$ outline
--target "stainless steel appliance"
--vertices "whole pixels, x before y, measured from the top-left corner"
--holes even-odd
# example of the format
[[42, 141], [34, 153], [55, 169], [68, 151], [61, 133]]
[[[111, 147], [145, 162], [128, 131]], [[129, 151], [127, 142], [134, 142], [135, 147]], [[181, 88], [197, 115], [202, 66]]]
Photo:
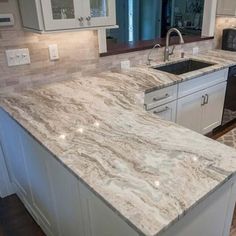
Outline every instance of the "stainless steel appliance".
[[228, 77], [226, 93], [225, 99], [224, 112], [222, 121], [222, 125], [224, 125], [235, 120], [236, 120], [236, 66], [229, 68], [229, 73]]
[[[227, 86], [225, 101], [223, 117], [222, 121], [222, 125], [223, 125], [227, 124], [236, 120], [236, 66], [232, 66], [234, 67], [229, 68], [229, 72]], [[232, 29], [227, 29], [223, 30], [222, 47], [223, 50], [232, 51], [236, 51], [236, 28], [230, 28]]]

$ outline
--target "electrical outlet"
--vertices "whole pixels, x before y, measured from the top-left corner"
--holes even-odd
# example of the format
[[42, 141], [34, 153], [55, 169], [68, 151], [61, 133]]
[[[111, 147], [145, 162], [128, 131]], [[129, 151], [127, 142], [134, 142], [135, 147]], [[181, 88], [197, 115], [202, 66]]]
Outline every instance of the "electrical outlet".
[[199, 47], [194, 47], [192, 52], [194, 56], [199, 54]]
[[49, 54], [51, 62], [52, 61], [60, 59], [59, 58], [58, 45], [56, 44], [52, 44], [48, 46], [49, 50]]
[[126, 61], [121, 61], [121, 69], [125, 69], [123, 70], [128, 69], [130, 68], [130, 61], [128, 60], [124, 60]]
[[6, 50], [6, 52], [7, 62], [9, 67], [14, 66], [30, 64], [31, 62], [28, 48], [24, 48], [22, 49]]

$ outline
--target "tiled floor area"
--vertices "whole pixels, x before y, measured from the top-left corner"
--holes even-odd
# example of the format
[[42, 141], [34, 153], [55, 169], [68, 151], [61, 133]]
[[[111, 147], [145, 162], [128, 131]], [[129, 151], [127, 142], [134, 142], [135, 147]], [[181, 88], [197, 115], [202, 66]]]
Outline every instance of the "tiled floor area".
[[236, 128], [233, 129], [219, 138], [217, 140], [231, 147], [236, 148]]

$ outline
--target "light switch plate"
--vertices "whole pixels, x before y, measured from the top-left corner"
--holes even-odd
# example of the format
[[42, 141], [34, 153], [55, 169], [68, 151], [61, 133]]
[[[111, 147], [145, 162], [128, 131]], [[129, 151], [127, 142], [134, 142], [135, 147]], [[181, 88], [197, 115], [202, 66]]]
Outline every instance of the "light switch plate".
[[21, 65], [30, 64], [31, 62], [28, 48], [23, 48], [25, 49], [19, 49], [19, 53], [21, 57], [20, 60]]
[[193, 52], [192, 52], [194, 56], [198, 55], [199, 53], [199, 47], [194, 47], [193, 50]]
[[128, 60], [124, 60], [126, 61], [121, 61], [121, 69], [125, 70], [130, 68], [130, 61]]
[[48, 46], [49, 50], [49, 54], [51, 62], [52, 61], [60, 59], [59, 58], [58, 45], [56, 44], [52, 44]]
[[16, 57], [16, 50], [6, 50], [6, 55], [8, 66], [14, 66], [18, 65], [18, 63]]
[[31, 62], [28, 48], [22, 48], [24, 49], [20, 49], [6, 50], [6, 54], [7, 62], [9, 67], [14, 66], [30, 64]]

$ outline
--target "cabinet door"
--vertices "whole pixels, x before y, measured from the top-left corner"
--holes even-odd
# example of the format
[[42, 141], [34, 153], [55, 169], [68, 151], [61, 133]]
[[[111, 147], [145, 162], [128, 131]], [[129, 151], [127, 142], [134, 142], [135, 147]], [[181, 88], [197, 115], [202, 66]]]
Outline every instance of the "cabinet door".
[[98, 196], [94, 195], [89, 189], [79, 182], [79, 187], [81, 196], [82, 204], [83, 217], [85, 229], [85, 234], [82, 236], [138, 236], [139, 234], [134, 230], [120, 217], [100, 200]]
[[165, 120], [175, 122], [176, 120], [176, 101], [173, 101], [173, 102], [165, 104], [166, 105], [160, 106], [151, 110], [150, 112], [160, 117]]
[[46, 162], [48, 155], [49, 155], [47, 151], [25, 132], [22, 132], [21, 137], [24, 149], [26, 163], [28, 170], [30, 183], [30, 187], [32, 192], [33, 204], [33, 208], [37, 215], [36, 215], [38, 222], [46, 233], [48, 235], [58, 235], [57, 225], [56, 223], [55, 202], [52, 196], [52, 190], [50, 184], [49, 178], [49, 174], [47, 170]]
[[0, 198], [3, 198], [8, 196], [14, 193], [9, 177], [7, 168], [5, 162], [5, 158], [4, 158], [1, 146], [1, 143], [0, 145]]
[[79, 28], [84, 26], [82, 17], [84, 9], [83, 3], [86, 1], [78, 0], [41, 0], [42, 4], [43, 15], [45, 27], [45, 30], [59, 30], [68, 29]]
[[218, 3], [218, 5], [217, 14], [222, 15], [226, 15], [235, 16], [236, 14], [236, 1], [234, 0], [219, 0]]
[[21, 129], [4, 111], [0, 110], [0, 119], [1, 141], [4, 155], [6, 159], [7, 166], [10, 173], [11, 181], [15, 184], [17, 193], [23, 198], [26, 198], [30, 203], [31, 199], [31, 194], [30, 190], [26, 164], [19, 136]]
[[225, 95], [226, 87], [226, 82], [219, 84], [207, 89], [206, 92], [205, 97], [206, 95], [207, 104], [203, 106], [202, 126], [202, 134], [206, 134], [210, 132], [221, 124], [223, 111]]
[[88, 27], [95, 27], [104, 26], [115, 25], [116, 23], [115, 1], [116, 0], [86, 0], [85, 2], [84, 0], [85, 8], [85, 13], [86, 11], [85, 20], [85, 25]]
[[177, 121], [176, 121], [178, 124], [188, 128], [197, 132], [201, 133], [202, 129], [201, 120], [202, 122], [202, 107], [203, 97], [204, 91], [201, 91], [182, 98], [178, 100], [177, 109]]
[[59, 230], [59, 236], [76, 236], [76, 235], [80, 236], [85, 235], [84, 231], [84, 227], [82, 219], [81, 198], [79, 188], [78, 179], [69, 172], [62, 164], [55, 160], [55, 158], [51, 156], [47, 161], [47, 168], [49, 173], [50, 182], [55, 201], [56, 206], [56, 212]]

